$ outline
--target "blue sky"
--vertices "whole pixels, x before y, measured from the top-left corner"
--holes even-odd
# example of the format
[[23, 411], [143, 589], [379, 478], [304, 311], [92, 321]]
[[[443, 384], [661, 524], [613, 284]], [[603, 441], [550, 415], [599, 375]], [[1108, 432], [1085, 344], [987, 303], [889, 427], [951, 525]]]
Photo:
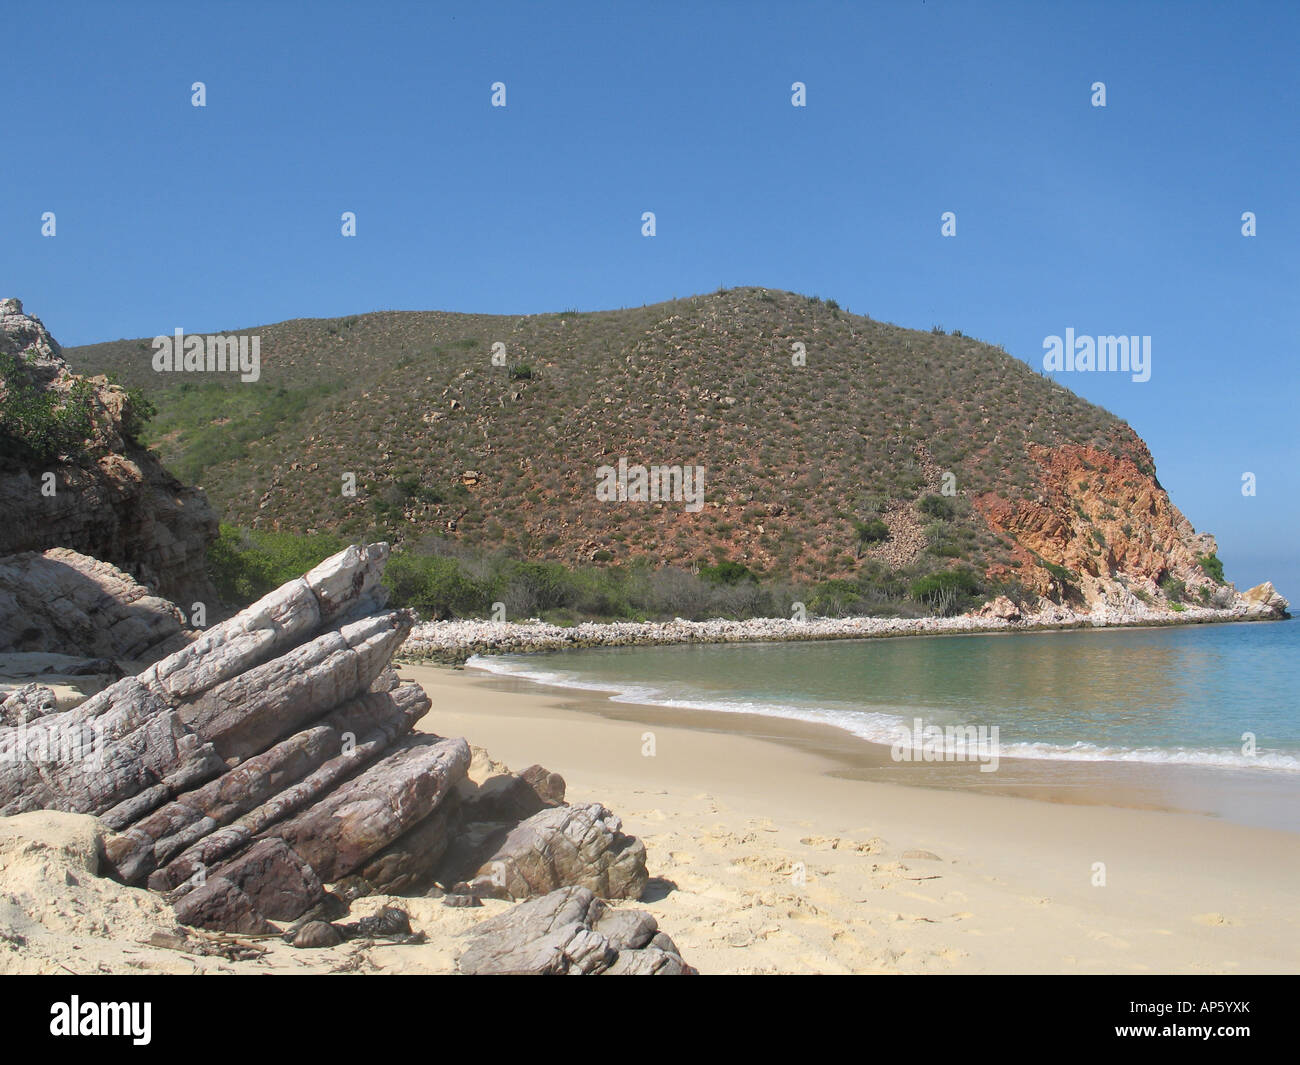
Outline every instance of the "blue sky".
[[[0, 165], [0, 295], [18, 295], [67, 344], [395, 308], [515, 313], [630, 306], [736, 285], [761, 285], [832, 297], [849, 309], [910, 327], [960, 329], [1040, 366], [1044, 336], [1063, 333], [1151, 335], [1153, 374], [1144, 384], [1116, 374], [1061, 375], [1062, 383], [1129, 420], [1152, 447], [1161, 480], [1198, 530], [1216, 532], [1229, 577], [1243, 587], [1268, 577], [1299, 598], [1295, 351], [1300, 329], [1300, 137], [1300, 5], [1170, 3], [542, 4], [59, 4], [8, 4], [5, 52], [31, 61], [8, 69], [6, 150]], [[342, 211], [356, 211], [358, 236], [340, 237]], [[957, 237], [940, 237], [942, 212], [957, 213]], [[191, 107], [192, 82], [207, 83], [207, 107]], [[807, 83], [807, 107], [791, 107], [792, 82]], [[507, 107], [489, 106], [494, 81], [507, 84]], [[644, 210], [657, 213], [657, 236], [639, 235]], [[1106, 83], [1107, 107], [1090, 106], [1092, 82]], [[1242, 212], [1256, 212], [1258, 236], [1241, 236]], [[44, 211], [56, 212], [57, 236], [41, 237]], [[1257, 496], [1240, 493], [1245, 471], [1257, 475]]]

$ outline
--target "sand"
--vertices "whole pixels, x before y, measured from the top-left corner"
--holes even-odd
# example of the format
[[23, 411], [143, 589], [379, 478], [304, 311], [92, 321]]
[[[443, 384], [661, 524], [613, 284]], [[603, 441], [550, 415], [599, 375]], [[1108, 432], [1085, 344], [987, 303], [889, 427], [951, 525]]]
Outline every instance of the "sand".
[[[252, 940], [181, 928], [163, 897], [144, 889], [126, 887], [98, 874], [104, 829], [94, 817], [48, 811], [37, 811], [0, 819], [0, 974], [279, 973], [449, 973], [463, 945], [460, 935], [476, 921], [509, 905], [489, 899], [480, 910], [449, 908], [432, 899], [396, 899], [380, 896], [357, 900], [348, 919], [353, 921], [392, 903], [408, 910], [413, 927], [424, 930], [430, 940], [426, 944], [405, 946], [353, 942], [326, 949], [298, 950], [276, 938]], [[257, 949], [232, 956], [227, 951], [232, 938]]]
[[[424, 684], [434, 702], [421, 727], [447, 735], [465, 735], [517, 770], [536, 761], [566, 777], [571, 800], [603, 801], [647, 847], [652, 884], [643, 902], [691, 961], [705, 973], [919, 972], [988, 973], [1211, 973], [1300, 971], [1300, 917], [1293, 889], [1300, 875], [1300, 835], [1184, 813], [1057, 802], [846, 779], [841, 762], [802, 744], [682, 727], [683, 715], [619, 705], [616, 719], [602, 715], [599, 698], [439, 667], [406, 666], [401, 673]], [[654, 755], [644, 754], [647, 732], [653, 732]]]
[[[705, 973], [1192, 973], [1300, 971], [1300, 927], [1293, 889], [1300, 871], [1300, 835], [1166, 810], [1043, 801], [950, 788], [916, 787], [847, 777], [856, 760], [833, 755], [838, 736], [764, 719], [727, 720], [627, 705], [450, 668], [405, 666], [400, 672], [426, 686], [434, 705], [420, 727], [443, 735], [464, 736], [516, 770], [538, 762], [566, 777], [570, 800], [604, 802], [646, 843], [651, 884], [639, 907], [652, 911], [688, 961]], [[260, 954], [229, 957], [219, 937], [179, 928], [161, 897], [96, 876], [103, 828], [91, 817], [41, 811], [0, 820], [0, 973], [444, 973], [452, 971], [467, 929], [510, 904], [488, 899], [482, 908], [450, 908], [433, 899], [367, 898], [352, 904], [352, 920], [392, 903], [404, 907], [429, 942], [419, 945], [346, 944], [322, 950], [297, 950], [274, 938], [256, 942]], [[1104, 863], [1105, 885], [1097, 886], [1096, 863]]]

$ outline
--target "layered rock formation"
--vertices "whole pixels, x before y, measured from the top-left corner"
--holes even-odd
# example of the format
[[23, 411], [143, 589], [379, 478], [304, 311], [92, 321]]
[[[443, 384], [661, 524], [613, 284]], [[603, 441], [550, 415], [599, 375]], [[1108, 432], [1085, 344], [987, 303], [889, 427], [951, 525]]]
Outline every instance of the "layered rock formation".
[[1201, 559], [1217, 555], [1213, 536], [1197, 533], [1155, 478], [1153, 461], [1144, 443], [1126, 426], [1123, 456], [1086, 445], [1028, 446], [1029, 455], [1038, 467], [1040, 492], [1034, 500], [1013, 502], [992, 492], [974, 499], [975, 507], [993, 530], [1012, 539], [1015, 567], [998, 566], [988, 576], [997, 579], [1016, 579], [1034, 593], [1052, 601], [1079, 604], [1091, 610], [1165, 598], [1162, 588], [1170, 578], [1180, 581], [1190, 601], [1226, 609], [1240, 602], [1235, 590], [1216, 581], [1201, 565]]
[[21, 441], [0, 425], [0, 513], [7, 518], [0, 526], [0, 555], [65, 547], [118, 566], [161, 595], [189, 609], [195, 601], [214, 607], [217, 599], [206, 573], [206, 548], [217, 534], [217, 520], [202, 491], [184, 486], [166, 471], [157, 457], [133, 440], [132, 423], [135, 416], [130, 395], [103, 377], [83, 378], [71, 373], [60, 347], [39, 319], [25, 314], [18, 299], [0, 299], [0, 356], [16, 357], [15, 369], [0, 382], [0, 398], [14, 390], [65, 404], [75, 395], [88, 400], [92, 421], [84, 447], [76, 454], [38, 456], [19, 446]]
[[655, 917], [643, 911], [612, 909], [585, 887], [566, 887], [517, 906], [476, 926], [470, 934], [470, 945], [457, 961], [460, 971], [470, 974], [515, 975], [579, 974], [636, 975], [675, 975], [689, 972], [671, 938], [659, 931]]
[[647, 881], [644, 844], [622, 833], [620, 819], [599, 803], [550, 807], [511, 826], [508, 822], [470, 822], [471, 837], [477, 836], [469, 863], [458, 865], [454, 854], [443, 867], [450, 876], [462, 869], [474, 868], [472, 879], [455, 883], [456, 892], [509, 899], [521, 899], [547, 894], [563, 886], [583, 886], [606, 898], [640, 898]]
[[[379, 579], [389, 551], [383, 544], [349, 548], [137, 674], [123, 678], [71, 709], [60, 709], [49, 691], [32, 684], [6, 701], [0, 737], [0, 816], [44, 809], [93, 814], [113, 833], [103, 844], [105, 866], [117, 880], [165, 893], [182, 924], [245, 934], [274, 933], [274, 922], [298, 922], [304, 945], [318, 945], [346, 932], [328, 923], [360, 895], [451, 891], [450, 903], [477, 904], [485, 897], [525, 900], [573, 887], [611, 899], [639, 897], [647, 881], [644, 845], [623, 833], [618, 818], [599, 804], [566, 805], [563, 780], [539, 766], [511, 775], [461, 740], [411, 731], [431, 705], [419, 685], [399, 682], [389, 663], [414, 623], [409, 611], [385, 611]], [[619, 952], [645, 946], [601, 932], [606, 945], [573, 971], [612, 971]], [[676, 953], [622, 963], [628, 971], [683, 972]]]
[[117, 567], [64, 548], [52, 548], [43, 552], [31, 551], [0, 558], [0, 653], [29, 652], [150, 662], [181, 648], [196, 634], [185, 631], [182, 613], [170, 602], [154, 594]]

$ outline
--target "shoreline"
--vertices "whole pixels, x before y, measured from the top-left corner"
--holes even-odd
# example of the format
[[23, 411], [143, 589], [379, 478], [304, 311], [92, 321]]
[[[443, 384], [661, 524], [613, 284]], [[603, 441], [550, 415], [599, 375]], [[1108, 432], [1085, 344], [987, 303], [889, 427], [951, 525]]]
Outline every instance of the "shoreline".
[[396, 656], [399, 661], [461, 665], [474, 655], [529, 654], [581, 648], [702, 644], [824, 641], [922, 636], [1015, 634], [1288, 621], [1292, 615], [1265, 607], [1238, 605], [1228, 608], [1188, 607], [1182, 611], [1152, 609], [1139, 614], [1104, 611], [1081, 614], [1057, 607], [1020, 620], [981, 614], [965, 614], [952, 617], [886, 618], [867, 616], [797, 620], [784, 618], [712, 619], [704, 621], [638, 622], [585, 622], [565, 627], [533, 619], [521, 622], [469, 620], [430, 621], [417, 624]]
[[[1292, 886], [1300, 869], [1300, 835], [1164, 808], [1104, 805], [1079, 789], [1060, 789], [1055, 801], [962, 788], [917, 786], [854, 776], [818, 739], [817, 730], [759, 718], [760, 736], [738, 732], [734, 714], [726, 731], [701, 729], [698, 716], [607, 702], [582, 692], [563, 692], [448, 667], [401, 665], [401, 672], [425, 686], [435, 704], [424, 726], [443, 735], [464, 735], [516, 769], [538, 762], [566, 777], [572, 801], [601, 801], [648, 847], [651, 885], [643, 902], [703, 972], [1292, 972], [1300, 969], [1300, 916], [1295, 913]], [[643, 754], [646, 733], [654, 734], [654, 756]], [[1093, 884], [1102, 862], [1107, 886]]]
[[555, 700], [566, 709], [610, 721], [672, 727], [724, 736], [740, 736], [778, 744], [825, 759], [827, 775], [904, 787], [1001, 796], [1043, 802], [1183, 813], [1300, 836], [1300, 775], [1290, 772], [1116, 758], [1039, 758], [1001, 754], [996, 772], [981, 772], [977, 760], [894, 761], [888, 744], [853, 731], [840, 724], [787, 715], [648, 702], [622, 696], [622, 688], [573, 687], [560, 682], [469, 665], [428, 665], [423, 668], [459, 671], [483, 687], [507, 694], [529, 694]]

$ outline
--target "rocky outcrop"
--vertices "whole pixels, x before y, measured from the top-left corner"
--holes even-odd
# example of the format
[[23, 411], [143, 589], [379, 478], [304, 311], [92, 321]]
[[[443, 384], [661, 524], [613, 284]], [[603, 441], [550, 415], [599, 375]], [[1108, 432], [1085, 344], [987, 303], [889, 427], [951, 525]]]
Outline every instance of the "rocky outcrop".
[[1175, 580], [1189, 602], [1226, 608], [1237, 603], [1236, 593], [1213, 578], [1200, 561], [1217, 553], [1213, 536], [1197, 533], [1155, 478], [1154, 463], [1144, 443], [1126, 426], [1121, 444], [1114, 452], [1087, 445], [1029, 446], [1029, 454], [1040, 469], [1040, 493], [1032, 500], [1013, 501], [992, 492], [972, 500], [992, 530], [1011, 539], [1017, 568], [998, 566], [988, 574], [993, 580], [1019, 582], [1029, 592], [1055, 602], [1080, 604], [1086, 611], [1107, 610], [1137, 590], [1139, 602], [1165, 602], [1168, 583]]
[[640, 898], [647, 881], [644, 843], [623, 833], [620, 819], [599, 803], [555, 807], [534, 814], [492, 842], [474, 877], [455, 888], [461, 893], [510, 899], [524, 899], [547, 894], [565, 885], [585, 886], [607, 899]]
[[461, 816], [464, 823], [506, 823], [514, 825], [546, 808], [562, 806], [565, 800], [566, 784], [562, 777], [534, 764], [516, 775], [503, 767], [481, 779], [473, 778], [469, 787], [462, 790]]
[[1263, 615], [1278, 618], [1289, 618], [1289, 602], [1278, 593], [1271, 582], [1266, 581], [1247, 590], [1243, 595], [1244, 600], [1256, 611]]
[[[422, 687], [400, 681], [389, 663], [414, 623], [410, 612], [384, 610], [380, 576], [389, 551], [383, 544], [349, 548], [133, 676], [124, 677], [72, 708], [61, 708], [50, 688], [26, 685], [0, 704], [0, 816], [46, 809], [96, 815], [109, 832], [102, 845], [104, 867], [118, 880], [164, 893], [182, 924], [241, 934], [272, 934], [277, 922], [326, 923], [364, 894], [421, 894], [442, 884], [473, 904], [485, 897], [528, 899], [572, 886], [613, 898], [639, 898], [647, 879], [644, 844], [622, 832], [618, 818], [600, 804], [566, 805], [564, 780], [537, 765], [515, 775], [460, 739], [411, 731], [431, 706]], [[601, 934], [613, 944], [587, 967], [600, 972], [617, 962], [617, 936]], [[681, 964], [656, 958], [636, 960], [637, 971], [680, 971]], [[323, 945], [348, 926], [305, 933], [303, 945]]]
[[[410, 629], [411, 617], [399, 611], [377, 614], [352, 622], [334, 616], [313, 589], [329, 590], [341, 571], [361, 590], [375, 587], [388, 549], [380, 547], [347, 550], [135, 677], [124, 678], [72, 710], [42, 717], [40, 734], [60, 756], [46, 759], [21, 758], [0, 763], [0, 813], [40, 807], [102, 814], [116, 820], [112, 807], [130, 800], [132, 810], [170, 798], [168, 780], [189, 785], [212, 777], [211, 767], [227, 767], [301, 728], [306, 722], [367, 691], [387, 666], [387, 658]], [[273, 686], [283, 677], [282, 706]], [[300, 608], [283, 613], [286, 603]]]
[[20, 724], [54, 711], [70, 709], [123, 677], [123, 669], [115, 660], [33, 652], [0, 653], [0, 725]]
[[1007, 596], [998, 596], [984, 604], [975, 614], [980, 617], [995, 618], [1007, 621], [1019, 621], [1023, 615], [1021, 611]]
[[16, 688], [0, 700], [0, 726], [20, 726], [55, 712], [59, 709], [55, 691], [47, 686], [31, 683]]
[[462, 739], [446, 740], [435, 737], [419, 737], [401, 745], [398, 750], [276, 829], [277, 834], [327, 880], [334, 881], [349, 873], [429, 815], [466, 771], [469, 761], [468, 744]]
[[609, 975], [676, 975], [694, 972], [683, 961], [671, 939], [659, 931], [654, 917], [643, 911], [612, 909], [585, 887], [566, 887], [516, 906], [475, 926], [469, 934], [470, 943], [456, 963], [462, 973], [488, 975], [604, 974]]
[[267, 918], [290, 921], [324, 899], [324, 887], [310, 866], [279, 838], [268, 838], [258, 842], [236, 860], [230, 862], [175, 901], [175, 911], [182, 924], [249, 934], [269, 934], [276, 930]]
[[206, 574], [206, 549], [217, 533], [217, 519], [201, 490], [184, 486], [165, 470], [158, 458], [134, 439], [136, 412], [130, 395], [103, 377], [83, 378], [71, 373], [58, 344], [38, 318], [25, 314], [18, 299], [0, 299], [0, 355], [16, 358], [15, 369], [0, 381], [0, 398], [20, 392], [61, 406], [85, 401], [91, 422], [83, 445], [74, 453], [42, 454], [25, 445], [31, 441], [14, 426], [0, 422], [0, 512], [6, 519], [0, 526], [0, 556], [63, 547], [115, 564], [154, 591], [190, 610], [196, 601], [214, 610], [217, 598]]
[[0, 652], [34, 652], [146, 662], [154, 661], [184, 646], [195, 634], [186, 631], [180, 611], [170, 602], [153, 594], [118, 567], [65, 548], [52, 548], [40, 553], [32, 551], [0, 558]]
[[1041, 599], [1034, 607], [1018, 607], [1002, 596], [971, 613], [952, 616], [897, 617], [853, 616], [840, 618], [810, 617], [805, 620], [782, 618], [713, 619], [705, 621], [579, 623], [568, 627], [535, 620], [519, 622], [464, 620], [424, 622], [416, 626], [400, 651], [406, 659], [462, 663], [473, 657], [601, 647], [652, 646], [691, 644], [816, 641], [1078, 627], [1200, 623], [1263, 620], [1275, 616], [1224, 587], [1225, 606], [1188, 606], [1175, 611], [1160, 598], [1138, 587], [1149, 599], [1144, 601], [1116, 580], [1108, 598], [1099, 597], [1094, 607], [1085, 609]]

